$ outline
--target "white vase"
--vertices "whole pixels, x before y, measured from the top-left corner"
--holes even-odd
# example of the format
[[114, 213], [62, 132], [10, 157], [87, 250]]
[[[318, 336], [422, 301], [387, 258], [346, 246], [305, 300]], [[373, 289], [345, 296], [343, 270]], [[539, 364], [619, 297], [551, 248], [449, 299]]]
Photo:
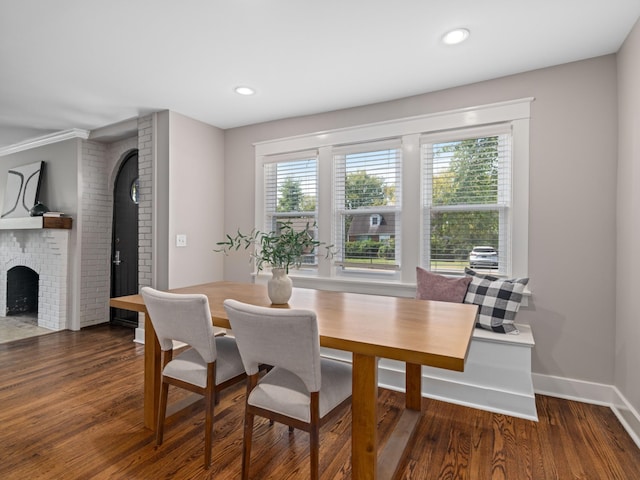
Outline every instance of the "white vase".
[[274, 304], [286, 304], [290, 298], [292, 293], [292, 281], [288, 276], [284, 268], [272, 268], [272, 278], [268, 280], [268, 295], [273, 305]]

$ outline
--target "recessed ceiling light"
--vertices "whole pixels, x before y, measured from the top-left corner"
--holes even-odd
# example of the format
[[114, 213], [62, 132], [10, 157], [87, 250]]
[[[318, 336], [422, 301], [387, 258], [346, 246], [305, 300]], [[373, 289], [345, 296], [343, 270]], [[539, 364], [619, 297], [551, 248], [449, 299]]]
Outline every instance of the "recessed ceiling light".
[[443, 36], [442, 39], [443, 43], [450, 45], [455, 45], [464, 42], [468, 38], [470, 34], [469, 30], [463, 28], [459, 28], [450, 31]]
[[255, 94], [255, 90], [250, 87], [244, 86], [239, 86], [234, 89], [234, 91], [238, 94], [248, 96]]

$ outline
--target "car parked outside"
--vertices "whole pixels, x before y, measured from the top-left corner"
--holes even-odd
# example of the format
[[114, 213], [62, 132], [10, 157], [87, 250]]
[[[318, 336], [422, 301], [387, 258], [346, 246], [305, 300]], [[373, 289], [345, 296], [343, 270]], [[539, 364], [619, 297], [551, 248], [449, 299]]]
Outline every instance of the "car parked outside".
[[469, 263], [471, 268], [498, 268], [498, 254], [494, 247], [488, 246], [475, 246], [469, 254]]

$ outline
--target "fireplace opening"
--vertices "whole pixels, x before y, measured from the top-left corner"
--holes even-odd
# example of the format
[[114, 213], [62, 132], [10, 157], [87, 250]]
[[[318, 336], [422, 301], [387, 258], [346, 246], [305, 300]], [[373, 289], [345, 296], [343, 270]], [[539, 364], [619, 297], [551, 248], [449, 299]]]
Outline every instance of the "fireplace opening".
[[37, 318], [38, 306], [39, 282], [39, 275], [33, 270], [25, 266], [16, 266], [7, 271], [7, 292], [6, 315], [35, 315]]

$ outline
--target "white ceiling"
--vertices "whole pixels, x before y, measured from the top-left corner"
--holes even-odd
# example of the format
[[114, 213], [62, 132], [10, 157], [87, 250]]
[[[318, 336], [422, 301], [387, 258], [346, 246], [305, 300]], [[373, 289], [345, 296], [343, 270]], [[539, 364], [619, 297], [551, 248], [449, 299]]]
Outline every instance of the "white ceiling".
[[[165, 108], [222, 128], [232, 127], [384, 101], [616, 52], [640, 15], [640, 0], [319, 0], [0, 0], [0, 147], [49, 133], [74, 128], [90, 130]], [[453, 27], [467, 27], [472, 33], [467, 43], [453, 47], [440, 44], [441, 35]], [[253, 97], [242, 97], [232, 92], [236, 85], [250, 85], [258, 91]]]

